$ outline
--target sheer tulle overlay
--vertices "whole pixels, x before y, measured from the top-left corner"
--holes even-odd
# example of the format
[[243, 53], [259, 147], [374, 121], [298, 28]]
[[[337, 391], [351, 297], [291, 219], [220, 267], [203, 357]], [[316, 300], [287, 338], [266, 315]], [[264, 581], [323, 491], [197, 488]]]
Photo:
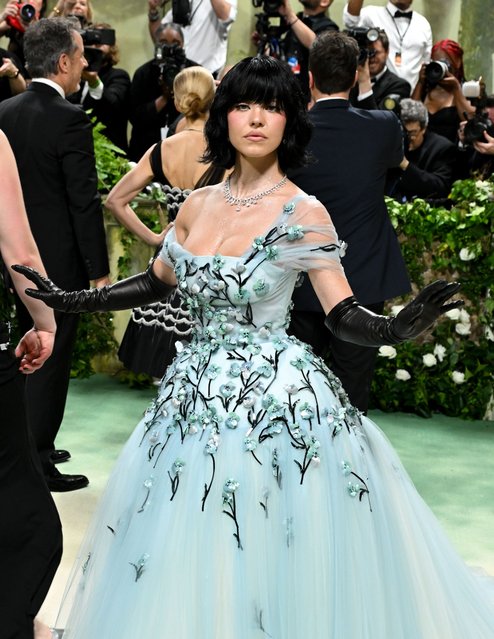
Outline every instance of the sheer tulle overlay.
[[340, 270], [340, 245], [331, 225], [313, 217], [310, 200], [300, 199], [286, 204], [275, 225], [241, 257], [197, 257], [182, 248], [171, 231], [160, 258], [174, 266], [180, 291], [196, 322], [193, 340], [177, 356], [165, 375], [158, 393], [123, 450], [85, 540], [66, 593], [57, 626], [65, 628], [64, 639], [422, 639], [492, 639], [494, 635], [494, 606], [491, 592], [462, 562], [413, 486], [394, 451], [379, 428], [350, 405], [338, 380], [304, 344], [286, 334], [290, 298], [299, 271], [315, 268]]

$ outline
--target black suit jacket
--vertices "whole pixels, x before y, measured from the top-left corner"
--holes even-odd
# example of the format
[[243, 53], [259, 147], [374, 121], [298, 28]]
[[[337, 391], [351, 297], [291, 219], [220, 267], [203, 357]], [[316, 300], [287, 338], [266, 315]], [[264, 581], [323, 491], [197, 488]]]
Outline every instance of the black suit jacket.
[[17, 162], [29, 221], [48, 275], [61, 287], [73, 290], [88, 286], [89, 280], [105, 276], [109, 271], [106, 242], [100, 197], [98, 193], [91, 124], [88, 117], [80, 107], [71, 104], [59, 95], [55, 89], [45, 84], [33, 82], [26, 92], [0, 103], [0, 127], [8, 137]]
[[[383, 111], [370, 111], [351, 107], [346, 99], [332, 99], [316, 103], [309, 113], [314, 129], [309, 149], [315, 159], [315, 163], [291, 173], [290, 178], [308, 194], [315, 195], [328, 209], [340, 239], [349, 244], [342, 260], [346, 275], [357, 299], [364, 304], [373, 304], [407, 293], [411, 288], [397, 237], [390, 220], [384, 200], [384, 187], [388, 168], [399, 165], [403, 155], [401, 127], [394, 113]], [[321, 307], [310, 286], [303, 286], [294, 293], [295, 307], [300, 310], [320, 311]]]
[[401, 179], [398, 184], [398, 189], [401, 196], [410, 199], [415, 196], [422, 198], [438, 198], [447, 197], [452, 185], [457, 158], [457, 147], [445, 137], [427, 130], [422, 145], [417, 149], [405, 154], [410, 163], [406, 170], [402, 172]]
[[400, 98], [408, 98], [411, 94], [411, 87], [409, 83], [387, 69], [381, 77], [372, 84], [373, 95], [372, 96], [374, 101], [368, 99], [358, 102], [358, 84], [352, 89], [350, 95], [350, 101], [353, 106], [366, 109], [385, 109], [384, 100], [389, 95], [394, 94], [400, 96]]

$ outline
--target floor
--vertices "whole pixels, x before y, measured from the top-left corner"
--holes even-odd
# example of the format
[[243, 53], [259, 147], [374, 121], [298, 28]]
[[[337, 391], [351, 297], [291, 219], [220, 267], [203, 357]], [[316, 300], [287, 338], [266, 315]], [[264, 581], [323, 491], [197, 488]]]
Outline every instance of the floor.
[[[494, 536], [492, 532], [494, 521], [494, 422], [470, 422], [438, 415], [428, 420], [410, 414], [373, 412], [369, 415], [384, 431], [400, 455], [417, 488], [439, 519], [455, 547], [468, 563], [482, 568], [494, 576]], [[57, 442], [58, 447], [71, 450], [72, 460], [58, 467], [63, 473], [85, 473], [90, 479], [89, 487], [75, 492], [54, 494], [64, 528], [64, 558], [39, 616], [48, 625], [54, 624], [66, 581], [86, 526], [102, 491], [111, 468], [123, 444], [142, 414], [147, 404], [154, 394], [154, 389], [131, 389], [109, 375], [96, 375], [87, 380], [75, 380], [71, 382], [64, 423]]]

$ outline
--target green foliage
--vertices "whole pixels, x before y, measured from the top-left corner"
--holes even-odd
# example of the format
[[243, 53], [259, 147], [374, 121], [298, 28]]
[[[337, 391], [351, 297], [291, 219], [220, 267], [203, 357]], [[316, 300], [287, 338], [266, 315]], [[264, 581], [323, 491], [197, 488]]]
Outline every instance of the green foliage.
[[92, 120], [93, 126], [93, 138], [98, 179], [98, 190], [102, 193], [108, 193], [111, 189], [129, 170], [129, 163], [125, 156], [124, 152], [116, 146], [105, 136], [103, 132], [105, 128], [103, 124], [99, 122], [95, 118]]
[[414, 412], [426, 416], [436, 411], [449, 415], [472, 419], [483, 419], [493, 391], [494, 351], [494, 265], [493, 242], [494, 214], [494, 181], [463, 180], [455, 183], [450, 196], [452, 204], [451, 209], [435, 208], [420, 200], [404, 204], [389, 199], [388, 209], [394, 225], [399, 235], [406, 262], [415, 291], [438, 277], [462, 282], [461, 296], [466, 304], [461, 311], [452, 312], [438, 322], [432, 332], [420, 340], [399, 345], [395, 349], [383, 348], [378, 358], [372, 390], [373, 406], [386, 411], [400, 410]]
[[92, 314], [82, 314], [79, 322], [76, 342], [71, 364], [71, 378], [87, 378], [96, 372], [93, 367], [93, 358], [98, 355], [108, 354], [115, 352], [117, 345], [114, 335], [113, 318], [111, 313], [96, 313]]

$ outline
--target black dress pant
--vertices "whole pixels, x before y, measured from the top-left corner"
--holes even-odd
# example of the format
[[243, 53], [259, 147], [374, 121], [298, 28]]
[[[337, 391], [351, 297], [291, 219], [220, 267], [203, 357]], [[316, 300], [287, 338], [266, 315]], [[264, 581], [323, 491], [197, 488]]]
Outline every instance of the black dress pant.
[[53, 500], [44, 480], [32, 437], [29, 432], [24, 407], [24, 376], [17, 372], [17, 362], [10, 351], [0, 351], [0, 552], [2, 572], [2, 587], [0, 593], [0, 636], [4, 639], [33, 639], [33, 620], [42, 605], [61, 559], [62, 547], [62, 536], [60, 520]]
[[[26, 412], [29, 426], [35, 441], [44, 474], [49, 476], [53, 470], [53, 465], [49, 458], [55, 447], [55, 440], [63, 419], [69, 385], [72, 356], [76, 338], [79, 319], [78, 314], [68, 314], [56, 312], [55, 317], [57, 325], [57, 330], [52, 355], [39, 370], [27, 377], [26, 384]], [[32, 325], [32, 320], [20, 300], [17, 304], [17, 313], [21, 330], [25, 333]]]
[[[291, 316], [291, 321], [288, 332], [302, 341], [311, 345], [315, 353], [326, 361], [331, 369], [340, 380], [352, 404], [365, 414], [368, 410], [371, 384], [377, 355], [377, 348], [360, 346], [339, 339], [332, 335], [324, 324], [325, 316], [323, 312], [309, 312], [294, 310]], [[384, 302], [363, 306], [375, 313], [382, 313], [384, 306]]]

